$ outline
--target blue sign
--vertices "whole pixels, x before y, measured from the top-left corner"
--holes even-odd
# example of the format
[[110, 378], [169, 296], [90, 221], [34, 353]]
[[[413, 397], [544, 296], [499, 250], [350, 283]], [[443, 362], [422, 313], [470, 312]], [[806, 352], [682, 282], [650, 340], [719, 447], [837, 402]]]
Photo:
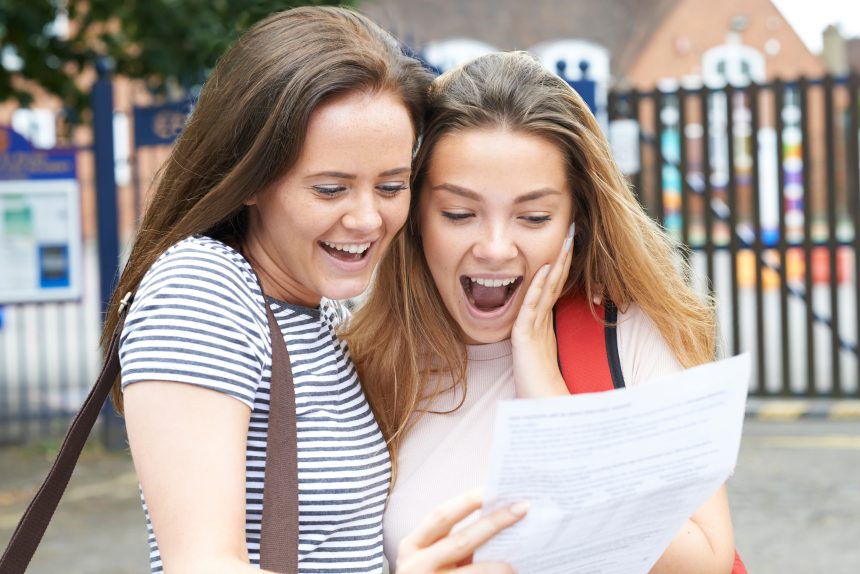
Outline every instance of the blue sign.
[[566, 81], [580, 96], [593, 114], [597, 114], [596, 89], [596, 82], [587, 78], [587, 70], [589, 65], [586, 61], [582, 61], [579, 67], [581, 71], [581, 78], [577, 80], [573, 80], [567, 76], [566, 71], [567, 63], [563, 60], [559, 60], [556, 65], [558, 75]]
[[69, 249], [67, 244], [59, 244], [47, 245], [43, 244], [38, 246], [39, 270], [39, 282], [41, 288], [58, 288], [69, 287], [71, 283], [70, 269], [71, 265], [70, 258]]
[[172, 103], [150, 107], [135, 107], [133, 111], [134, 125], [134, 142], [136, 148], [163, 145], [171, 145], [183, 128], [191, 107], [191, 103]]
[[40, 149], [35, 148], [22, 136], [8, 127], [0, 127], [0, 180], [10, 181], [35, 180], [76, 179], [76, 163], [75, 158], [76, 150], [68, 148]]

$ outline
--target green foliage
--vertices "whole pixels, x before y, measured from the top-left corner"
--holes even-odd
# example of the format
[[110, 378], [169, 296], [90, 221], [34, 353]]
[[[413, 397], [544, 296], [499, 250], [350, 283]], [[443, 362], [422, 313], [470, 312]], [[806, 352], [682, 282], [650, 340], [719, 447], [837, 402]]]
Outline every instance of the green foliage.
[[[187, 88], [201, 83], [219, 56], [247, 28], [270, 13], [299, 5], [350, 4], [339, 0], [12, 0], [0, 0], [0, 51], [6, 63], [17, 61], [20, 69], [9, 69], [0, 64], [0, 101], [14, 100], [25, 106], [33, 100], [28, 86], [13, 82], [14, 75], [33, 82], [62, 99], [68, 110], [80, 112], [86, 109], [88, 102], [78, 83], [80, 73], [102, 56], [112, 57], [117, 74], [145, 80], [151, 90], [164, 92], [168, 87]], [[68, 15], [70, 35], [54, 34], [56, 14], [64, 12]]]

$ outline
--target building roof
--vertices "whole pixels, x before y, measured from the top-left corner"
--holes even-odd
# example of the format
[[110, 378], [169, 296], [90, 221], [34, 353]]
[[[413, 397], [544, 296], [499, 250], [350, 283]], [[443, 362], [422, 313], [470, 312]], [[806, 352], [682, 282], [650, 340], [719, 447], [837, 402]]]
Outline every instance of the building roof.
[[415, 49], [420, 49], [429, 42], [460, 37], [471, 38], [485, 42], [501, 50], [526, 49], [545, 41], [574, 38], [601, 44], [609, 50], [614, 70], [623, 74], [641, 46], [679, 0], [542, 0], [532, 3], [521, 0], [360, 0], [358, 8]]

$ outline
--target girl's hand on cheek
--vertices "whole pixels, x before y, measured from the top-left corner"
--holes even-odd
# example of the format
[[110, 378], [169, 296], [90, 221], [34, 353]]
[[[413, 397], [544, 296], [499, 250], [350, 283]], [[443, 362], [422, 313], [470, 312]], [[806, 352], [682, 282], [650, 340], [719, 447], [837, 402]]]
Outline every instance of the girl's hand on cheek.
[[553, 308], [560, 295], [568, 275], [572, 256], [575, 225], [571, 224], [566, 240], [555, 262], [545, 265], [539, 269], [528, 288], [521, 308], [512, 330], [513, 365], [516, 390], [518, 398], [535, 398], [568, 395], [568, 391], [559, 369], [557, 355], [557, 345], [553, 322]]

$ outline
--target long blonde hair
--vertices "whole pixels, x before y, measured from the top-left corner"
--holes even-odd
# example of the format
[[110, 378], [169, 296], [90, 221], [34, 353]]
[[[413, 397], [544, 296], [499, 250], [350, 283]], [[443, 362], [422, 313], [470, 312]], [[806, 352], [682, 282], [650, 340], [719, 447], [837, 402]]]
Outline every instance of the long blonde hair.
[[540, 136], [556, 144], [563, 151], [574, 202], [574, 217], [577, 230], [573, 258], [565, 292], [609, 297], [622, 311], [634, 301], [650, 316], [681, 364], [687, 367], [711, 360], [715, 353], [715, 320], [712, 306], [688, 286], [689, 268], [677, 254], [675, 242], [646, 215], [613, 160], [601, 129], [581, 98], [566, 83], [525, 53], [496, 53], [479, 58], [438, 78], [432, 85], [423, 141], [416, 157], [409, 222], [381, 262], [371, 292], [343, 335], [347, 340], [367, 396], [387, 440], [394, 460], [402, 437], [424, 398], [435, 390], [426, 387], [431, 375], [441, 372], [450, 376], [454, 385], [465, 385], [466, 349], [458, 327], [442, 303], [422, 251], [418, 209], [421, 190], [435, 146], [441, 137], [473, 129], [498, 128]]
[[[118, 321], [116, 310], [124, 293], [136, 290], [147, 270], [170, 246], [192, 234], [202, 234], [240, 246], [248, 228], [244, 202], [272, 184], [293, 166], [300, 154], [310, 118], [314, 110], [332, 98], [354, 91], [389, 92], [398, 96], [410, 114], [416, 137], [420, 134], [426, 95], [431, 77], [418, 60], [404, 54], [396, 40], [368, 18], [351, 10], [333, 7], [300, 7], [271, 15], [255, 25], [239, 38], [220, 60], [202, 90], [194, 110], [163, 169], [159, 183], [133, 243], [130, 256], [111, 299], [102, 334], [102, 344], [105, 348]], [[122, 394], [117, 380], [111, 392], [115, 408], [122, 411]]]

